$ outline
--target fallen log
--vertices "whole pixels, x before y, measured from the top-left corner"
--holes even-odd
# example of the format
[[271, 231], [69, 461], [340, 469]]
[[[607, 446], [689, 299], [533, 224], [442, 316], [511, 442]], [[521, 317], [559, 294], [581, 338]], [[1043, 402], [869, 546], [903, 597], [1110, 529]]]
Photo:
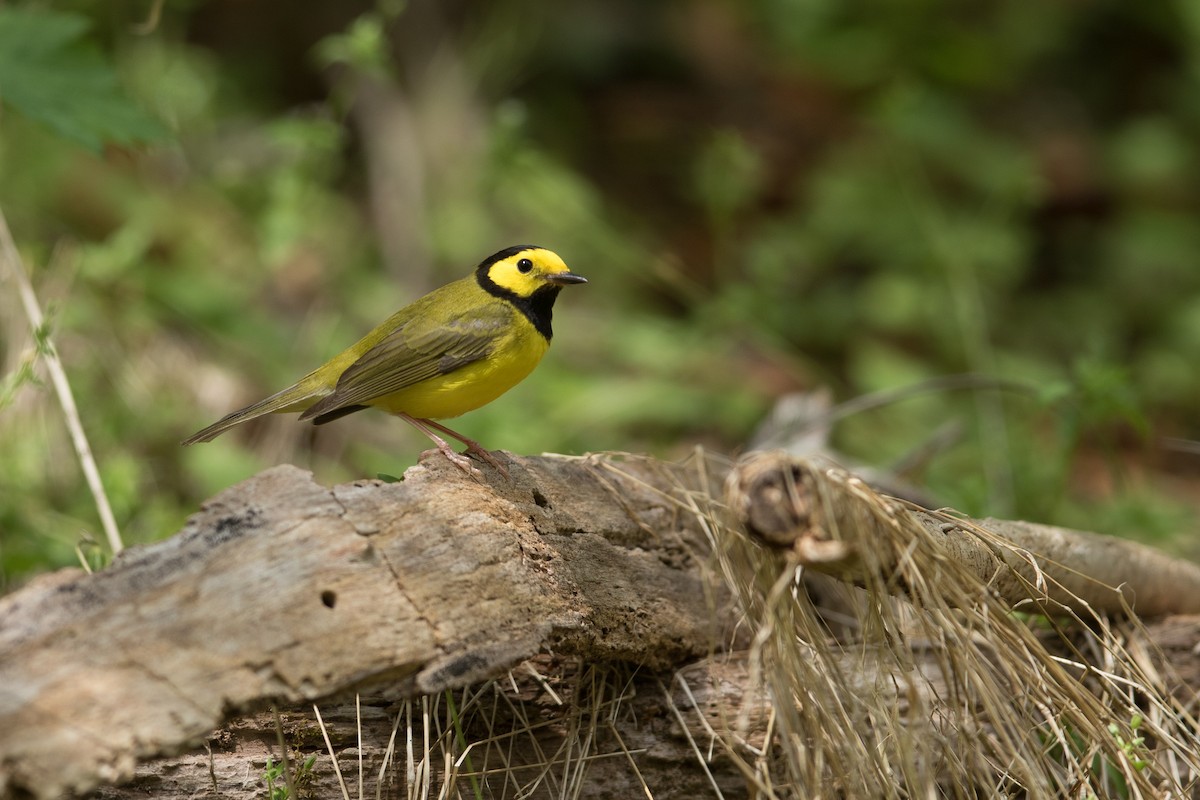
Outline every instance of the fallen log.
[[[941, 607], [923, 628], [870, 619], [880, 612], [880, 594], [847, 612], [860, 615], [852, 630], [883, 626], [889, 634], [851, 653], [820, 641], [831, 629], [827, 620], [806, 631], [788, 669], [764, 677], [787, 647], [797, 647], [792, 618], [779, 610], [794, 602], [789, 569], [821, 568], [855, 584], [882, 586], [903, 596], [914, 580], [893, 575], [937, 572], [937, 564], [957, 558], [946, 537], [981, 541], [989, 558], [982, 572], [969, 553], [959, 571], [982, 587], [1021, 587], [969, 594], [993, 621], [995, 599], [1068, 607], [1055, 569], [1069, 551], [1055, 550], [1050, 557], [991, 532], [1000, 525], [937, 515], [927, 528], [919, 516], [931, 512], [874, 495], [851, 475], [774, 455], [732, 465], [701, 458], [686, 467], [638, 459], [508, 458], [512, 480], [477, 483], [437, 457], [408, 471], [403, 482], [361, 481], [327, 489], [293, 467], [277, 467], [214, 497], [170, 540], [124, 552], [104, 573], [84, 575], [73, 570], [46, 577], [0, 601], [0, 797], [55, 797], [139, 777], [128, 789], [103, 789], [103, 797], [261, 794], [265, 753], [302, 755], [324, 750], [311, 707], [325, 705], [332, 747], [343, 767], [359, 758], [370, 787], [390, 796], [437, 771], [450, 786], [455, 780], [500, 780], [482, 762], [495, 744], [518, 735], [492, 730], [507, 715], [524, 725], [527, 748], [498, 746], [508, 768], [534, 771], [502, 791], [555, 796], [548, 765], [605, 778], [579, 797], [601, 796], [620, 779], [661, 799], [750, 785], [765, 797], [778, 778], [764, 772], [813, 733], [798, 727], [780, 740], [788, 696], [811, 713], [813, 696], [843, 714], [857, 704], [878, 724], [907, 724], [892, 716], [911, 703], [909, 714], [938, 720], [918, 741], [962, 750], [965, 742], [993, 743], [998, 707], [985, 692], [975, 704], [939, 707], [943, 697], [977, 698], [987, 682], [1047, 674], [1052, 687], [1033, 707], [1048, 712], [1084, 700], [1072, 686], [1087, 674], [1059, 662], [1080, 657], [1063, 638], [1038, 655], [1039, 644], [1006, 619], [946, 639], [954, 623]], [[1192, 587], [1154, 593], [1111, 572], [1104, 579], [1115, 608], [1160, 614], [1191, 608]], [[443, 745], [403, 773], [383, 769], [400, 761], [395, 729], [406, 714]], [[727, 562], [746, 537], [732, 521], [782, 547], [777, 568], [753, 556], [742, 573], [712, 566]], [[832, 755], [793, 764], [793, 787], [820, 786], [831, 778]], [[1188, 684], [1144, 679], [1138, 690], [1166, 709]], [[531, 683], [527, 667], [509, 671], [531, 658], [549, 658], [575, 675], [570, 681], [553, 673]], [[821, 725], [846, 723], [845, 735], [821, 743], [822, 748], [852, 741], [869, 730], [852, 718], [813, 717]], [[901, 518], [929, 534], [896, 548], [886, 526]], [[932, 779], [944, 754], [930, 748], [922, 775], [904, 775], [909, 791]], [[989, 677], [1008, 645], [1022, 648], [1013, 658], [1036, 664]], [[875, 787], [892, 778], [886, 764], [841, 786]], [[974, 778], [1013, 756], [1003, 747], [973, 762]], [[314, 779], [322, 797], [334, 787], [331, 762]], [[912, 641], [914, 657], [896, 653], [914, 629], [928, 634]], [[570, 694], [576, 711], [558, 715], [550, 706]], [[755, 575], [780, 570], [774, 586], [758, 587]], [[465, 736], [473, 725], [491, 744], [477, 747]], [[1088, 713], [1099, 719], [1111, 709], [1091, 699]], [[726, 507], [719, 499], [722, 481], [735, 488]], [[1181, 584], [1194, 579], [1187, 567], [1171, 574]], [[679, 675], [692, 676], [690, 689], [670, 672], [691, 663]], [[1173, 730], [1165, 720], [1155, 729], [1166, 742]], [[1006, 721], [1020, 731], [1045, 722]], [[1182, 763], [1196, 765], [1195, 753], [1176, 752]], [[869, 750], [839, 755], [849, 765]], [[1031, 767], [1020, 785], [1037, 785]]]
[[691, 553], [707, 549], [692, 519], [666, 508], [653, 488], [654, 470], [632, 470], [619, 487], [585, 460], [511, 458], [511, 481], [475, 482], [438, 458], [408, 472], [403, 482], [362, 481], [329, 489], [315, 483], [310, 474], [286, 465], [269, 470], [210, 499], [177, 536], [155, 545], [127, 550], [100, 574], [69, 572], [52, 575], [0, 601], [0, 796], [29, 793], [46, 799], [129, 778], [138, 761], [198, 744], [229, 717], [275, 705], [317, 701], [373, 688], [395, 697], [434, 694], [495, 676], [542, 651], [569, 654], [590, 661], [623, 661], [662, 669], [709, 651], [715, 624]]

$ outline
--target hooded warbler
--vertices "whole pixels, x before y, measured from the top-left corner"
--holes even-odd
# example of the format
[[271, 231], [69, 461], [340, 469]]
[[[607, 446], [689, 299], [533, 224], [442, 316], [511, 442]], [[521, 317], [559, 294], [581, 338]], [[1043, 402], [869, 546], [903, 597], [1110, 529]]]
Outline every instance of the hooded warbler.
[[478, 443], [433, 420], [455, 417], [487, 404], [527, 377], [546, 353], [552, 336], [551, 320], [554, 302], [563, 286], [587, 283], [585, 278], [571, 272], [558, 255], [541, 247], [522, 245], [501, 250], [480, 263], [472, 275], [438, 288], [398, 311], [350, 347], [288, 388], [228, 415], [185, 440], [184, 445], [209, 441], [240, 423], [271, 413], [302, 412], [299, 418], [320, 425], [371, 406], [399, 416], [427, 435], [447, 458], [470, 475], [475, 473], [466, 456], [455, 453], [438, 432], [465, 443], [467, 450], [507, 474], [503, 466]]

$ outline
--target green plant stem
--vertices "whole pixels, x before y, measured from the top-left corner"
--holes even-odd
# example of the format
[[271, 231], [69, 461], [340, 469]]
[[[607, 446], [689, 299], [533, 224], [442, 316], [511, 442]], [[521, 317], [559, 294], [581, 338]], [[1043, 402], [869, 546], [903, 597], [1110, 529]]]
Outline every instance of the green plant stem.
[[468, 771], [474, 797], [478, 799], [482, 797], [482, 789], [475, 774], [473, 766], [462, 724], [462, 720], [457, 711], [452, 691], [446, 690], [445, 695], [457, 743], [465, 755], [465, 763]]
[[[276, 707], [272, 705], [272, 712], [274, 719], [278, 743], [280, 747], [283, 770], [283, 774], [289, 797], [296, 798], [297, 794], [291, 768], [287, 745], [284, 735], [281, 717]], [[270, 757], [268, 757], [267, 770], [264, 776], [268, 778], [268, 792], [271, 800], [275, 800], [270, 778], [271, 768]]]
[[[51, 339], [45, 339], [44, 357], [74, 448], [95, 503], [107, 539], [114, 556], [123, 549], [123, 543], [94, 458], [63, 366]], [[44, 327], [44, 319], [36, 295], [28, 278], [2, 211], [0, 211], [0, 258], [15, 283], [32, 330], [36, 332]]]

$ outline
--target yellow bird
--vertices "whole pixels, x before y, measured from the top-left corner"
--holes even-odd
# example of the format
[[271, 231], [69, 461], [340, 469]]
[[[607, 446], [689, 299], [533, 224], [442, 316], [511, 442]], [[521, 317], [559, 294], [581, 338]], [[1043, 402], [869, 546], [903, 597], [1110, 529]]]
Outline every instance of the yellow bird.
[[501, 250], [480, 263], [473, 275], [440, 287], [393, 314], [360, 340], [288, 388], [230, 414], [182, 442], [186, 445], [209, 441], [240, 423], [271, 413], [302, 412], [299, 418], [320, 425], [368, 407], [378, 408], [402, 418], [427, 435], [450, 461], [471, 475], [474, 471], [468, 458], [455, 452], [438, 433], [459, 439], [468, 450], [506, 474], [504, 467], [480, 444], [433, 420], [455, 417], [489, 403], [527, 377], [543, 357], [550, 344], [553, 306], [562, 286], [587, 283], [585, 277], [572, 273], [558, 255], [541, 247], [522, 245]]

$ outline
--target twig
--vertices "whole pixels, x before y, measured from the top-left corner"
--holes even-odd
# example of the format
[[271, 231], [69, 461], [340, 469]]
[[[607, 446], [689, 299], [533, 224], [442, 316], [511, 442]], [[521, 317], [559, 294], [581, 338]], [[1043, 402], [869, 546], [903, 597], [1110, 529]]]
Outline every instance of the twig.
[[362, 737], [362, 722], [360, 696], [357, 692], [355, 695], [355, 703], [358, 749], [358, 775], [359, 779], [358, 790], [358, 800], [364, 800], [364, 785], [363, 762], [364, 743]]
[[133, 25], [132, 29], [135, 34], [142, 35], [149, 35], [158, 29], [161, 18], [161, 13], [165, 0], [154, 0], [152, 4], [147, 17], [143, 22]]
[[[92, 494], [108, 541], [114, 555], [124, 549], [121, 537], [75, 403], [68, 379], [53, 343], [48, 337], [41, 349], [79, 461]], [[44, 318], [32, 286], [28, 278], [2, 211], [0, 211], [0, 256], [16, 284], [26, 315], [35, 334], [43, 328]]]
[[314, 703], [313, 709], [327, 749], [329, 753], [342, 794], [343, 800], [350, 800], [350, 795], [342, 775], [337, 757], [337, 753], [331, 743], [329, 735], [320, 713], [318, 706]]

